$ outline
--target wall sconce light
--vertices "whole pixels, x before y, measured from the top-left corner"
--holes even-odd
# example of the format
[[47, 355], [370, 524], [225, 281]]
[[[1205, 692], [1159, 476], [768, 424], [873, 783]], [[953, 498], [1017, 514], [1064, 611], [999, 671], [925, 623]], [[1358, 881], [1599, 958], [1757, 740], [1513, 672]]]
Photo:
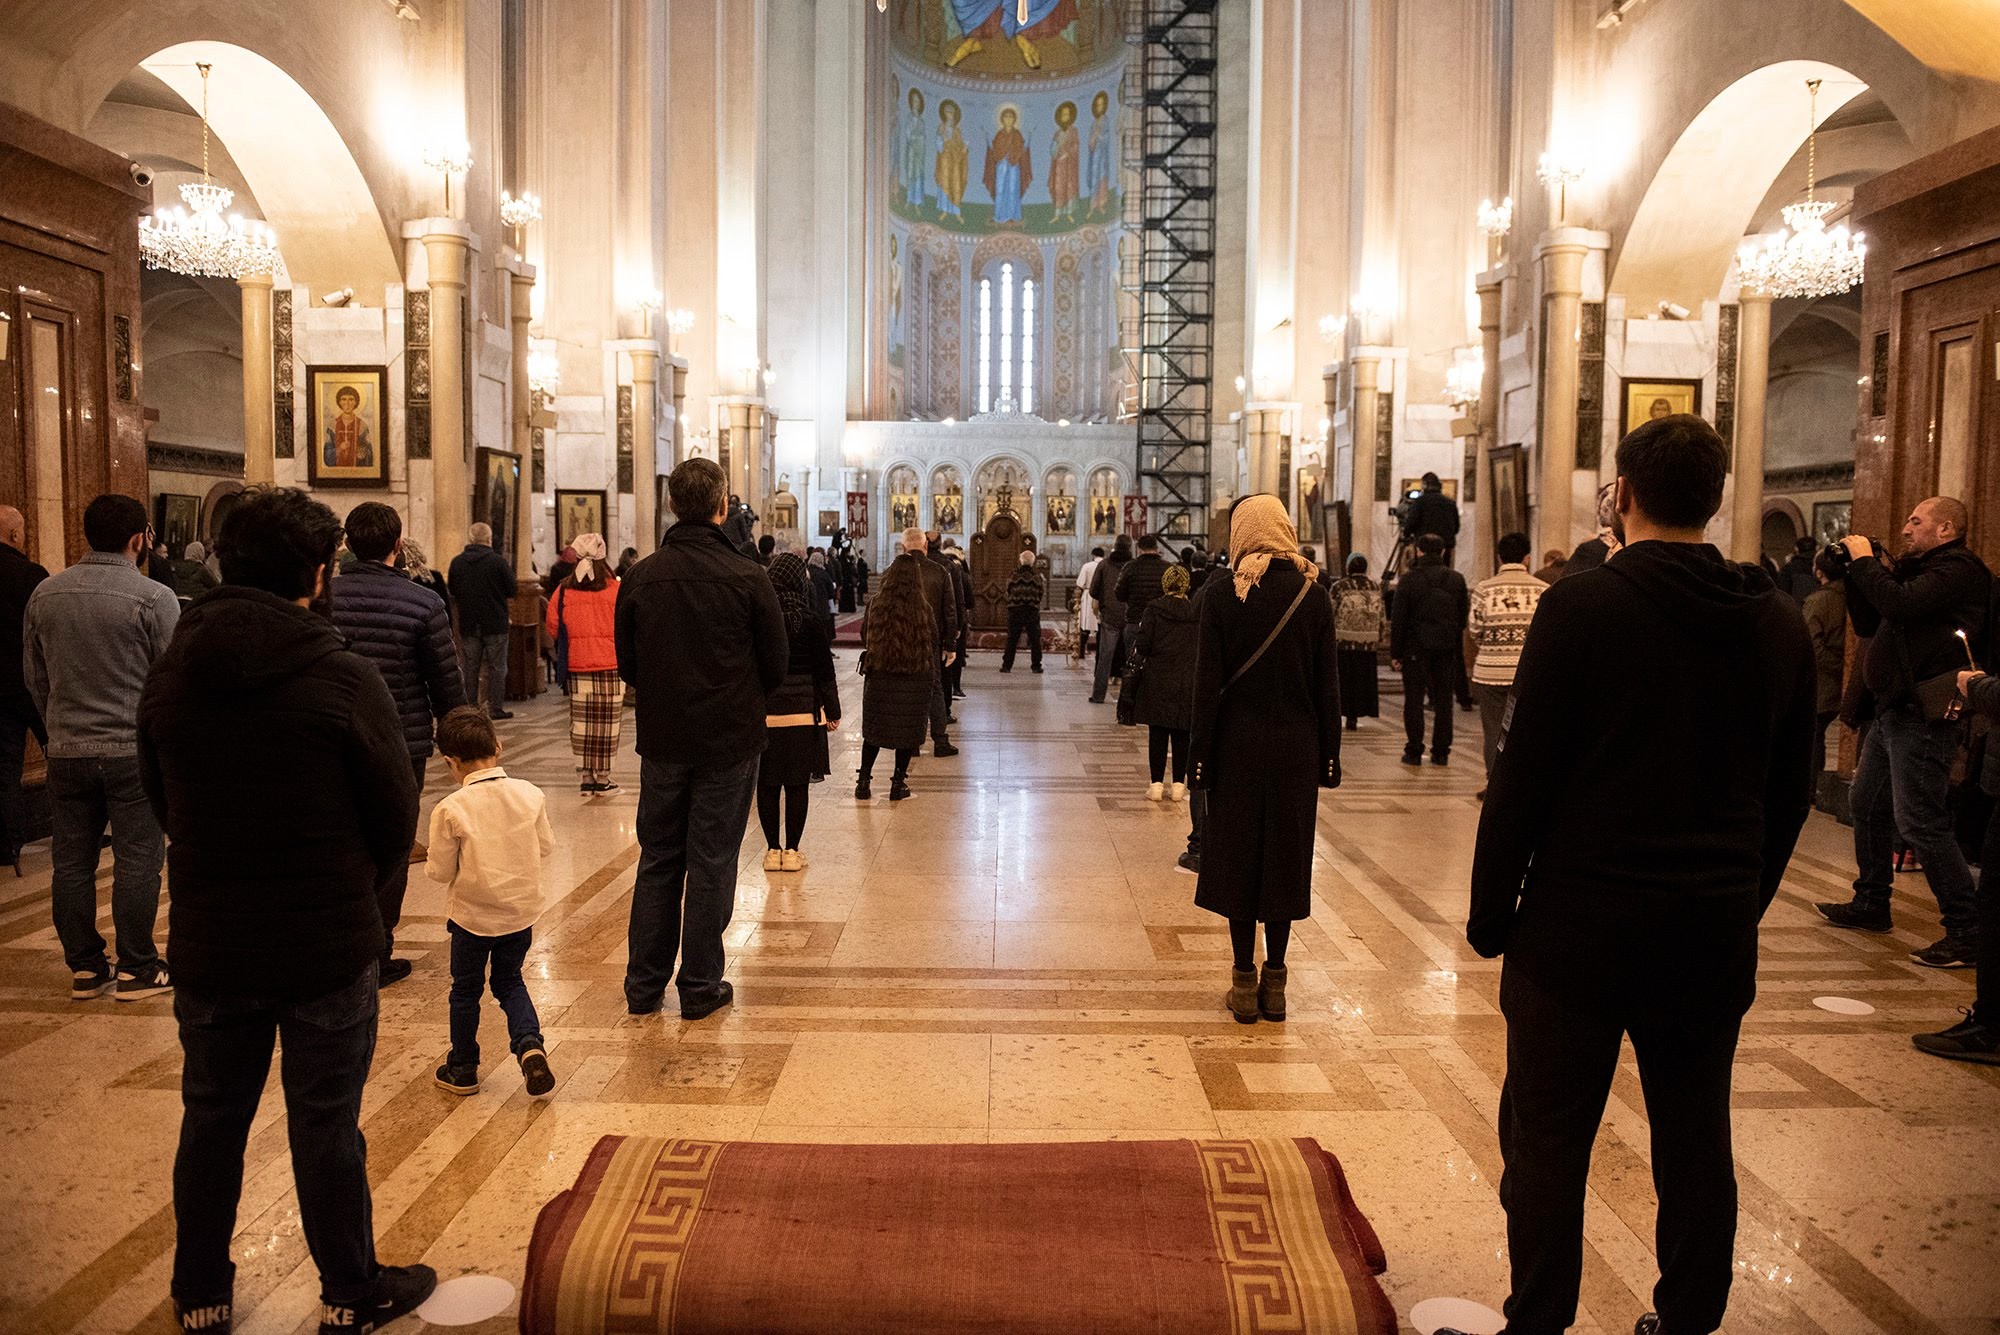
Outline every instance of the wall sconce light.
[[1364, 344], [1376, 343], [1381, 336], [1380, 325], [1392, 309], [1393, 303], [1386, 295], [1380, 284], [1372, 284], [1354, 297], [1351, 304], [1359, 339]]
[[1580, 150], [1573, 146], [1563, 146], [1540, 155], [1536, 178], [1545, 186], [1557, 189], [1559, 196], [1558, 223], [1567, 223], [1567, 190], [1588, 175], [1589, 167]]
[[1329, 314], [1322, 315], [1318, 323], [1319, 332], [1323, 341], [1329, 344], [1337, 344], [1344, 336], [1348, 323], [1348, 318], [1342, 315]]
[[444, 175], [445, 189], [445, 216], [451, 216], [451, 180], [453, 175], [468, 172], [472, 163], [469, 141], [460, 140], [455, 144], [437, 143], [425, 148], [423, 152], [423, 161], [426, 166]]
[[1248, 383], [1245, 376], [1239, 374], [1234, 379], [1234, 385], [1236, 392], [1240, 395], [1244, 393], [1247, 387]]
[[1444, 400], [1465, 415], [1471, 415], [1476, 409], [1482, 394], [1484, 374], [1484, 354], [1476, 349], [1468, 355], [1461, 353], [1459, 359], [1446, 369]]
[[669, 355], [678, 355], [677, 340], [691, 329], [695, 320], [694, 313], [686, 308], [676, 308], [667, 312], [665, 317], [670, 339]]
[[1505, 236], [1510, 232], [1513, 218], [1514, 203], [1510, 195], [1497, 205], [1489, 200], [1482, 201], [1477, 212], [1477, 227], [1491, 240], [1496, 240]]
[[528, 375], [531, 392], [542, 398], [550, 398], [559, 390], [560, 378], [559, 362], [553, 347], [543, 340], [530, 346], [528, 358]]
[[499, 210], [502, 223], [513, 230], [515, 248], [517, 252], [521, 249], [522, 231], [527, 225], [541, 220], [542, 214], [539, 198], [532, 193], [525, 192], [516, 198], [503, 189]]

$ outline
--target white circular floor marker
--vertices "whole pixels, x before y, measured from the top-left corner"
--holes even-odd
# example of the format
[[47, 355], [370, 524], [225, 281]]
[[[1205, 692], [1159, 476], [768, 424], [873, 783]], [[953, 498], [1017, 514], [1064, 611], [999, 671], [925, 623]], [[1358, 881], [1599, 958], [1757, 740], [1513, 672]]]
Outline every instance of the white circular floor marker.
[[1409, 1312], [1409, 1321], [1421, 1335], [1433, 1335], [1440, 1327], [1463, 1331], [1470, 1335], [1497, 1335], [1506, 1323], [1501, 1314], [1470, 1300], [1438, 1297], [1419, 1301]]
[[1813, 999], [1813, 1004], [1820, 1009], [1839, 1015], [1852, 1016], [1865, 1016], [1875, 1013], [1875, 1008], [1870, 1004], [1850, 998], [1834, 996], [1821, 996]]
[[428, 1324], [448, 1326], [470, 1325], [490, 1319], [503, 1313], [514, 1300], [516, 1289], [510, 1282], [497, 1276], [483, 1275], [465, 1275], [440, 1282], [433, 1294], [415, 1312]]

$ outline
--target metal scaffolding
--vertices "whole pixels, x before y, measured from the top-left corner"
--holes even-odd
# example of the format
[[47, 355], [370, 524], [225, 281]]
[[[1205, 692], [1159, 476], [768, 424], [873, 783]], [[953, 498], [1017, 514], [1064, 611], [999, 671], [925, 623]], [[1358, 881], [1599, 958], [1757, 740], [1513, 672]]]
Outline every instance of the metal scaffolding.
[[1135, 0], [1130, 11], [1134, 64], [1128, 83], [1127, 151], [1127, 250], [1120, 267], [1127, 300], [1125, 348], [1131, 382], [1136, 386], [1137, 473], [1149, 506], [1147, 527], [1180, 543], [1206, 541], [1210, 508], [1210, 464], [1216, 226], [1217, 0]]

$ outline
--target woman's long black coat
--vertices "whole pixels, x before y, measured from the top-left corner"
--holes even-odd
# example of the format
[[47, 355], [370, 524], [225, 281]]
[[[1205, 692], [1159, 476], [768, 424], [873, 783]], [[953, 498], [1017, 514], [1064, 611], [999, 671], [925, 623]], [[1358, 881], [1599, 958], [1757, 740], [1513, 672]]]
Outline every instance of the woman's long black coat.
[[1227, 573], [1212, 581], [1199, 601], [1199, 643], [1195, 682], [1191, 778], [1208, 800], [1196, 905], [1230, 918], [1285, 922], [1310, 917], [1311, 874], [1319, 789], [1339, 786], [1341, 721], [1331, 601], [1323, 589], [1312, 588], [1270, 649], [1238, 682], [1224, 686], [1270, 634], [1299, 590], [1304, 578], [1290, 562], [1275, 560], [1246, 601], [1239, 601]]

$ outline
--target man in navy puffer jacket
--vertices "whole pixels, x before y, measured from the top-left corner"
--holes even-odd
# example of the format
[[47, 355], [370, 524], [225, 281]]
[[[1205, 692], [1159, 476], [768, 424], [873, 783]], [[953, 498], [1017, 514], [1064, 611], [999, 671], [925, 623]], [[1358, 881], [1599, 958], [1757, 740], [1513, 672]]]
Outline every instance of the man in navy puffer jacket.
[[[331, 618], [353, 651], [377, 666], [397, 706], [419, 793], [423, 787], [437, 719], [466, 702], [446, 608], [436, 593], [412, 580], [392, 566], [403, 540], [399, 513], [385, 503], [367, 502], [357, 506], [346, 519], [346, 544], [357, 561], [331, 583]], [[392, 870], [377, 895], [384, 915], [385, 942], [379, 977], [384, 986], [409, 975], [411, 963], [393, 959], [393, 936], [407, 884], [407, 863]]]

